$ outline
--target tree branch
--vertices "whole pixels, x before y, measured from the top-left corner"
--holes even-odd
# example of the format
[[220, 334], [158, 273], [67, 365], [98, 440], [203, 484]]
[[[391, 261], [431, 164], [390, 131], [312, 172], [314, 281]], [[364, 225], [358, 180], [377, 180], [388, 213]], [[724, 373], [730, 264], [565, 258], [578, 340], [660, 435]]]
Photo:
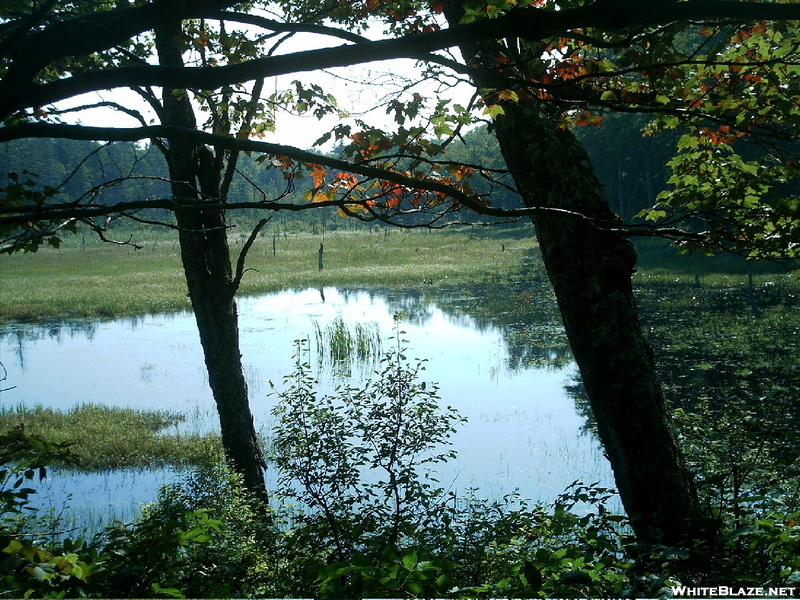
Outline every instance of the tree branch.
[[21, 232], [15, 235], [9, 236], [0, 241], [0, 254], [10, 254], [15, 252], [32, 244], [37, 245], [41, 240], [54, 237], [58, 235], [62, 229], [72, 226], [78, 219], [71, 216], [59, 224], [54, 226], [48, 226], [43, 229], [37, 229], [23, 222], [27, 226]]
[[[0, 128], [0, 142], [29, 137], [61, 138], [86, 140], [131, 141], [150, 138], [171, 138], [180, 137], [224, 149], [256, 152], [289, 158], [298, 162], [311, 163], [373, 179], [388, 181], [410, 189], [426, 191], [447, 196], [478, 214], [503, 219], [519, 218], [545, 213], [579, 220], [610, 233], [639, 237], [659, 237], [701, 242], [706, 241], [706, 234], [689, 232], [676, 228], [677, 220], [665, 225], [656, 223], [626, 224], [617, 220], [596, 219], [575, 211], [545, 206], [506, 209], [485, 205], [477, 199], [452, 186], [434, 180], [420, 179], [364, 163], [353, 163], [284, 145], [215, 135], [192, 129], [170, 126], [154, 126], [128, 129], [100, 128], [59, 124], [23, 124]], [[45, 205], [33, 205], [0, 207], [0, 225], [26, 225], [33, 222], [85, 219], [150, 209], [163, 209], [171, 211], [191, 209], [298, 211], [335, 206], [353, 217], [364, 218], [353, 210], [357, 205], [367, 212], [367, 220], [378, 220], [395, 223], [393, 217], [428, 212], [429, 207], [389, 211], [383, 214], [370, 205], [373, 198], [355, 199], [347, 195], [343, 198], [298, 204], [274, 201], [253, 201], [231, 202], [211, 199], [201, 202], [169, 198], [142, 200], [107, 205], [83, 204], [76, 202]], [[436, 220], [454, 209], [448, 208], [438, 214]]]
[[247, 254], [252, 246], [263, 227], [269, 222], [270, 218], [263, 218], [255, 226], [239, 254], [237, 261], [235, 276], [231, 284], [231, 293], [235, 294], [240, 286], [243, 276], [247, 269], [245, 269], [245, 262]]
[[[511, 216], [527, 216], [538, 210], [558, 210], [554, 209], [502, 209], [484, 205], [458, 189], [438, 181], [419, 179], [363, 163], [354, 163], [279, 144], [216, 135], [194, 129], [160, 125], [136, 128], [103, 128], [61, 124], [28, 123], [0, 128], [0, 143], [22, 138], [34, 137], [115, 141], [136, 141], [149, 138], [179, 138], [193, 140], [198, 143], [229, 150], [250, 151], [285, 157], [304, 163], [313, 163], [337, 170], [356, 174], [375, 179], [390, 181], [408, 188], [443, 194], [456, 200], [465, 206], [481, 214], [503, 218]], [[145, 204], [135, 203], [135, 208], [147, 208], [147, 202], [156, 203], [149, 199]], [[159, 205], [153, 207], [175, 209], [172, 207]], [[100, 210], [107, 208], [98, 206], [91, 209]], [[235, 207], [236, 203], [230, 203], [228, 207]], [[246, 203], [249, 208], [254, 203]]]
[[256, 26], [276, 32], [309, 33], [334, 37], [356, 43], [369, 42], [369, 39], [359, 34], [333, 27], [309, 23], [283, 22], [256, 15], [231, 11], [219, 11], [208, 14], [208, 18], [224, 21], [229, 21]]
[[42, 22], [47, 14], [57, 4], [58, 0], [46, 0], [27, 17], [9, 34], [0, 42], [0, 56], [7, 55], [17, 41], [22, 39], [25, 35]]
[[402, 58], [421, 58], [430, 53], [462, 44], [506, 37], [545, 39], [581, 28], [596, 28], [608, 31], [623, 31], [634, 25], [659, 25], [676, 21], [705, 19], [770, 20], [800, 19], [800, 4], [769, 2], [733, 2], [722, 0], [652, 0], [646, 3], [635, 0], [599, 0], [586, 6], [556, 11], [531, 6], [512, 10], [502, 16], [435, 31], [382, 40], [266, 57], [220, 67], [129, 66], [79, 74], [50, 83], [36, 84], [32, 81], [39, 70], [58, 58], [80, 55], [105, 49], [152, 28], [165, 20], [209, 15], [234, 3], [229, 0], [156, 0], [140, 7], [102, 12], [80, 20], [59, 23], [25, 36], [25, 42], [15, 48], [11, 65], [0, 86], [0, 120], [18, 111], [59, 101], [83, 93], [121, 87], [140, 86], [210, 89], [260, 78]]

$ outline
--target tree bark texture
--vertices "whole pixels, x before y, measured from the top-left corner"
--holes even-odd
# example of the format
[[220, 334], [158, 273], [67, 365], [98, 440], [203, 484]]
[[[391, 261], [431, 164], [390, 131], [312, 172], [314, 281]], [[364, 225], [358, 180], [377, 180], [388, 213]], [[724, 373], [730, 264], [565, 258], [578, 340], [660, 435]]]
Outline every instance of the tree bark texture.
[[[533, 219], [545, 266], [555, 291], [565, 329], [597, 422], [599, 436], [614, 473], [617, 488], [638, 539], [646, 542], [675, 543], [701, 536], [703, 520], [692, 477], [680, 451], [655, 371], [652, 352], [641, 331], [633, 293], [631, 278], [636, 261], [636, 251], [628, 238], [598, 228], [583, 220], [540, 212]], [[559, 125], [560, 109], [528, 96], [527, 100], [503, 103], [505, 114], [498, 117], [494, 125], [501, 150], [527, 206], [565, 209], [607, 221], [615, 219], [585, 150], [571, 132]], [[498, 46], [486, 44], [461, 48], [467, 62], [491, 65]], [[461, 20], [463, 0], [447, 1], [446, 15], [451, 23]], [[485, 81], [474, 81], [479, 88], [492, 87], [490, 66]]]
[[[242, 476], [245, 487], [266, 502], [268, 498], [264, 475], [265, 464], [254, 425], [241, 361], [237, 309], [234, 297], [236, 292], [227, 237], [224, 211], [218, 208], [203, 210], [188, 207], [176, 211], [181, 256], [190, 299], [198, 328], [210, 385], [219, 415], [222, 441], [227, 457]], [[201, 203], [207, 199], [217, 203], [220, 199], [221, 167], [209, 149], [194, 142], [172, 137], [169, 141], [167, 160], [175, 198], [189, 205]], [[188, 96], [181, 90], [164, 89], [162, 119], [165, 124], [196, 129], [196, 121]], [[156, 43], [161, 64], [182, 65], [180, 34], [180, 24], [156, 29]]]

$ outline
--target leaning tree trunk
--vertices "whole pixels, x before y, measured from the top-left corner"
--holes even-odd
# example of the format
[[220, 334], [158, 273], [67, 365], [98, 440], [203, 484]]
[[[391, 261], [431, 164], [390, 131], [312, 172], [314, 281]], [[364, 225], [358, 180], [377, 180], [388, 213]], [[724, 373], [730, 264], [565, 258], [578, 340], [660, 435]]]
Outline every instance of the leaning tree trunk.
[[[652, 352], [642, 334], [634, 298], [631, 279], [637, 257], [630, 240], [576, 219], [542, 213], [533, 218], [544, 262], [557, 298], [565, 329], [597, 422], [599, 436], [611, 464], [620, 496], [636, 533], [641, 540], [671, 543], [700, 535], [701, 512], [692, 480], [674, 434], [654, 367]], [[609, 222], [615, 219], [585, 152], [571, 132], [558, 128], [554, 120], [536, 106], [509, 106], [497, 123], [497, 138], [527, 205], [563, 208]]]
[[[199, 209], [195, 206], [208, 200], [218, 203], [220, 199], [220, 170], [214, 163], [211, 151], [192, 142], [173, 137], [169, 141], [167, 160], [174, 197], [189, 206], [176, 212], [181, 254], [189, 295], [196, 320], [211, 388], [219, 415], [223, 445], [228, 458], [242, 477], [246, 488], [264, 500], [268, 498], [264, 475], [265, 466], [249, 405], [248, 390], [242, 368], [236, 303], [234, 297], [236, 291], [230, 257], [224, 211], [219, 209]], [[186, 92], [164, 89], [162, 123], [194, 129], [197, 123]], [[156, 43], [161, 65], [182, 66], [180, 34], [180, 25], [176, 24], [156, 30]]]
[[[701, 537], [704, 521], [693, 482], [676, 439], [655, 372], [651, 350], [642, 333], [635, 304], [631, 278], [637, 258], [629, 239], [600, 229], [581, 219], [542, 212], [532, 217], [544, 261], [556, 295], [565, 329], [597, 422], [599, 436], [612, 467], [619, 493], [638, 539], [648, 542], [670, 543]], [[495, 131], [504, 157], [527, 206], [564, 209], [609, 222], [615, 219], [585, 150], [572, 133], [558, 125], [559, 110], [534, 99], [502, 104], [505, 112], [495, 121]], [[490, 45], [461, 47], [467, 63], [473, 57], [487, 66], [485, 81], [476, 76], [477, 88], [492, 88], [491, 67], [497, 46]], [[461, 20], [463, 0], [447, 1], [446, 15], [452, 24]]]

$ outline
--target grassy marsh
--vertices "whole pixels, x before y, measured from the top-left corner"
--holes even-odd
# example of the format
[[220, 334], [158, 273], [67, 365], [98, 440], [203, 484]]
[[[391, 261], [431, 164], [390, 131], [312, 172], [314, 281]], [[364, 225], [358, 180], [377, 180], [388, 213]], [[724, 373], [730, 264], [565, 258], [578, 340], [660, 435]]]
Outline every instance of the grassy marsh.
[[[248, 268], [240, 290], [241, 295], [263, 294], [285, 289], [353, 285], [389, 285], [394, 286], [457, 285], [485, 274], [511, 272], [517, 268], [525, 251], [536, 246], [531, 231], [521, 237], [489, 237], [466, 233], [382, 230], [372, 232], [334, 231], [323, 236], [310, 234], [268, 235], [260, 237], [249, 253]], [[60, 250], [45, 249], [33, 254], [0, 257], [0, 319], [36, 320], [66, 318], [90, 318], [159, 313], [189, 309], [177, 242], [172, 239], [145, 243], [141, 250], [105, 245], [65, 245]], [[231, 247], [234, 258], [244, 241], [242, 236], [231, 236]], [[318, 270], [318, 251], [321, 242], [325, 245], [325, 269]]]
[[22, 424], [28, 434], [39, 435], [53, 443], [68, 442], [74, 444], [71, 448], [78, 458], [77, 470], [94, 471], [136, 467], [144, 468], [161, 465], [184, 466], [201, 463], [208, 456], [219, 452], [221, 447], [218, 437], [210, 435], [188, 434], [179, 433], [176, 427], [186, 419], [182, 414], [164, 410], [138, 410], [130, 408], [84, 404], [62, 411], [40, 405], [32, 406], [0, 407], [0, 431], [6, 431]]

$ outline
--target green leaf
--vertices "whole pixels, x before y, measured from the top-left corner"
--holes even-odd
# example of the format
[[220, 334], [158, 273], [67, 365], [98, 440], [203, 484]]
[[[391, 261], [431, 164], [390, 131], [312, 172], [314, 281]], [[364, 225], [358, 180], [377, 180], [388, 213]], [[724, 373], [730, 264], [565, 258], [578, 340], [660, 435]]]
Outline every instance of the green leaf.
[[543, 583], [543, 579], [540, 571], [530, 560], [526, 560], [522, 566], [522, 574], [528, 587], [537, 592], [541, 587]]
[[505, 115], [505, 112], [502, 106], [498, 105], [492, 105], [485, 108], [483, 112], [488, 115], [493, 119], [497, 118], [501, 115]]
[[208, 532], [208, 527], [204, 526], [198, 526], [186, 532], [181, 535], [182, 540], [186, 541], [205, 542], [209, 541], [212, 536]]
[[420, 596], [424, 595], [424, 587], [420, 584], [416, 582], [411, 581], [406, 583], [406, 589], [412, 594], [416, 596]]
[[417, 566], [418, 562], [418, 556], [416, 550], [412, 550], [403, 557], [403, 565], [407, 570], [411, 571]]
[[185, 598], [185, 594], [179, 589], [175, 588], [164, 588], [158, 583], [153, 583], [151, 586], [155, 594], [167, 597], [180, 598]]
[[449, 585], [449, 580], [447, 575], [443, 574], [438, 577], [435, 582], [436, 587], [438, 590], [442, 590], [446, 589]]
[[13, 539], [9, 543], [2, 551], [11, 554], [15, 554], [19, 552], [24, 546], [19, 540]]

